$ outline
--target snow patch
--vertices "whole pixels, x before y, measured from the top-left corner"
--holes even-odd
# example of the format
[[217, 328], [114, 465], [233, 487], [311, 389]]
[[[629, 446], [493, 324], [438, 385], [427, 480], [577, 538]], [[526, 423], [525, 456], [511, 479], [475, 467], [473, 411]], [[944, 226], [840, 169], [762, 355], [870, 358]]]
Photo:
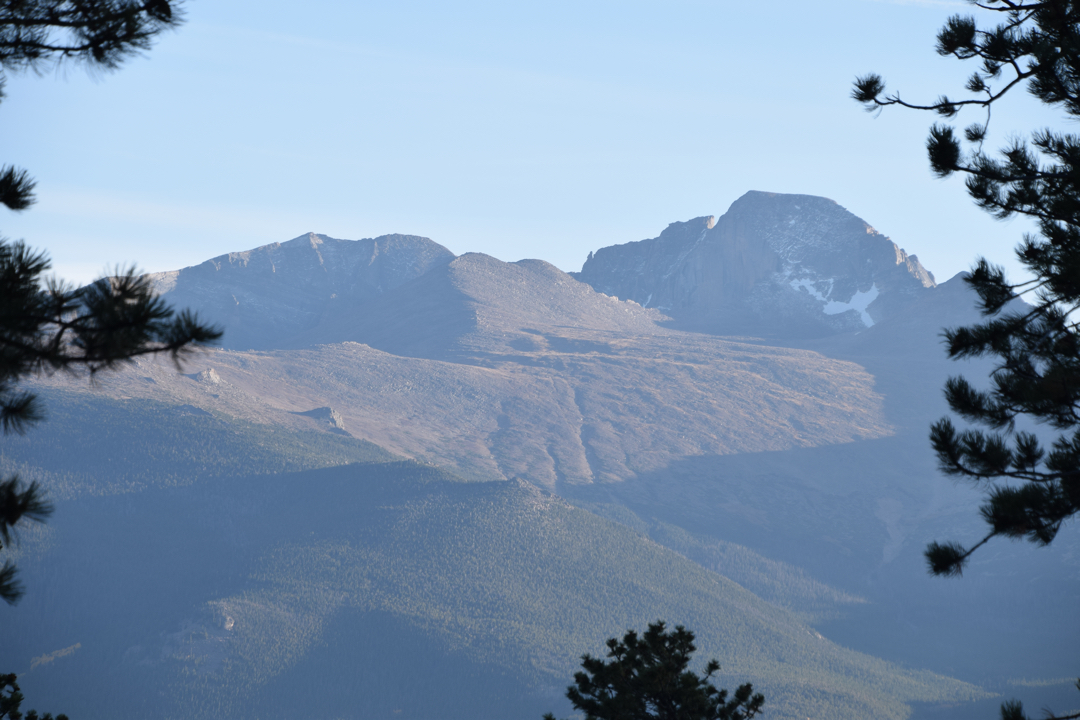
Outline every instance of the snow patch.
[[[856, 291], [852, 298], [845, 302], [830, 300], [816, 289], [814, 283], [806, 279], [796, 279], [789, 282], [792, 288], [797, 290], [801, 289], [805, 290], [813, 297], [824, 304], [823, 312], [828, 315], [834, 315], [853, 310], [859, 313], [863, 323], [867, 327], [871, 327], [875, 324], [867, 310], [868, 306], [880, 295], [876, 283], [867, 291]], [[831, 294], [833, 281], [829, 280], [829, 294]]]

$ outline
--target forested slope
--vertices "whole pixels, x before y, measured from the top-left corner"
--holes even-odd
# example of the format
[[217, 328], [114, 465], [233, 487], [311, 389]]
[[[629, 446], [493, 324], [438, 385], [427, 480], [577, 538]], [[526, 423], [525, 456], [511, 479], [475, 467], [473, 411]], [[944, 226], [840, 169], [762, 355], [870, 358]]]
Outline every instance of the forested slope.
[[[811, 708], [839, 718], [906, 718], [908, 701], [964, 701], [981, 695], [976, 688], [930, 673], [906, 670], [836, 646], [804, 624], [798, 615], [761, 599], [723, 576], [653, 542], [645, 534], [589, 513], [521, 481], [470, 483], [430, 466], [394, 460], [367, 445], [323, 430], [324, 441], [282, 432], [270, 444], [245, 425], [138, 401], [104, 401], [95, 412], [129, 416], [158, 444], [180, 449], [168, 466], [125, 442], [118, 419], [84, 428], [82, 461], [49, 452], [59, 437], [29, 436], [13, 458], [48, 484], [80, 494], [78, 501], [63, 501], [46, 531], [26, 536], [22, 564], [29, 594], [0, 633], [5, 659], [18, 671], [24, 688], [81, 717], [294, 717], [298, 715], [388, 717], [533, 717], [562, 705], [561, 694], [582, 652], [599, 652], [605, 638], [659, 618], [694, 628], [704, 655], [720, 658], [728, 685], [750, 679], [769, 697], [771, 717], [804, 717]], [[252, 473], [210, 468], [214, 450], [248, 460]], [[65, 412], [86, 412], [83, 402], [52, 396], [55, 426], [62, 431]], [[333, 451], [336, 466], [288, 472], [288, 463], [317, 467]], [[177, 482], [175, 467], [193, 467], [189, 482]], [[103, 480], [99, 490], [88, 480], [99, 471]]]

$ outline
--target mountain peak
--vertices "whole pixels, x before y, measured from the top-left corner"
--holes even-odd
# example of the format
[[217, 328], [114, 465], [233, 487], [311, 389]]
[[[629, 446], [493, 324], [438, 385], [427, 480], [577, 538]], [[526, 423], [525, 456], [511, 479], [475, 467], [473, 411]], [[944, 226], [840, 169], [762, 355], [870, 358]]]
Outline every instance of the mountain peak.
[[815, 196], [751, 191], [741, 196], [717, 222], [708, 216], [670, 225], [658, 238], [600, 249], [589, 259], [576, 277], [602, 292], [663, 310], [681, 323], [723, 330], [822, 334], [866, 328], [899, 310], [915, 293], [935, 285], [933, 277], [918, 261], [878, 231], [830, 199]]
[[311, 232], [284, 242], [273, 243], [245, 251], [227, 253], [190, 268], [150, 275], [158, 291], [174, 306], [197, 308], [205, 319], [225, 326], [224, 347], [235, 349], [278, 347], [282, 342], [317, 325], [331, 306], [339, 310], [382, 294], [454, 259], [453, 252], [425, 237], [395, 234], [359, 240], [345, 240]]

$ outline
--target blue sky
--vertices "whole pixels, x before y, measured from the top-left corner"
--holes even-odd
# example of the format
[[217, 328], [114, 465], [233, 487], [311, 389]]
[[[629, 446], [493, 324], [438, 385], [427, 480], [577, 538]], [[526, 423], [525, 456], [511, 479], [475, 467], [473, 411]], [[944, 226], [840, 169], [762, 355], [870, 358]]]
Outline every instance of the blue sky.
[[[488, 2], [262, 2], [190, 0], [185, 25], [115, 73], [90, 76], [79, 65], [11, 78], [0, 110], [1, 160], [27, 168], [38, 179], [38, 204], [22, 214], [5, 213], [0, 232], [50, 251], [59, 276], [83, 282], [120, 263], [155, 272], [192, 265], [211, 257], [315, 232], [352, 239], [396, 232], [425, 235], [459, 253], [478, 250], [508, 261], [537, 257], [576, 271], [591, 249], [656, 236], [671, 222], [723, 212], [748, 189], [831, 197], [914, 254], [941, 280], [967, 268], [978, 254], [1009, 264], [1026, 223], [994, 221], [972, 206], [959, 179], [937, 181], [928, 170], [923, 145], [931, 115], [896, 111], [870, 116], [848, 98], [853, 77], [874, 70], [911, 100], [931, 100], [943, 91], [958, 95], [971, 68], [933, 53], [934, 34], [948, 15], [970, 11], [963, 2], [836, 0], [825, 3], [716, 0]], [[1019, 94], [994, 114], [992, 144], [1001, 146], [1010, 135], [1060, 121]]]

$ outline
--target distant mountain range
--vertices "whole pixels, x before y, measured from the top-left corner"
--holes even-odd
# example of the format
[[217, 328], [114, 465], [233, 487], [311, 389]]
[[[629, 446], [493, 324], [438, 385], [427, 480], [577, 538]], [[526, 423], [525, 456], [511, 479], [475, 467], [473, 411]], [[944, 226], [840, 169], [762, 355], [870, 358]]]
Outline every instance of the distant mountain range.
[[[986, 377], [986, 365], [948, 363], [940, 347], [940, 328], [975, 320], [974, 298], [958, 276], [940, 285], [916, 258], [829, 199], [750, 192], [722, 216], [672, 224], [657, 238], [595, 250], [579, 273], [568, 274], [538, 259], [508, 264], [479, 253], [456, 256], [429, 239], [401, 234], [353, 242], [311, 234], [152, 277], [165, 298], [225, 327], [222, 348], [199, 355], [181, 375], [165, 362], [141, 361], [90, 388], [62, 377], [40, 382], [54, 416], [27, 437], [3, 439], [0, 468], [42, 480], [61, 504], [48, 528], [28, 534], [21, 559], [29, 594], [0, 634], [0, 668], [26, 669], [24, 689], [63, 699], [70, 716], [106, 717], [119, 687], [138, 716], [534, 717], [566, 706], [560, 698], [581, 652], [600, 652], [604, 638], [661, 617], [700, 630], [702, 651], [721, 660], [729, 685], [750, 678], [766, 693], [770, 718], [981, 717], [994, 711], [992, 693], [1033, 694], [1042, 705], [1064, 692], [1080, 630], [1072, 619], [1080, 591], [1080, 546], [1064, 535], [1050, 549], [995, 544], [959, 582], [927, 578], [920, 552], [931, 539], [971, 539], [978, 533], [977, 494], [937, 476], [926, 438], [928, 424], [946, 411], [939, 391], [950, 372]], [[418, 671], [430, 680], [420, 689], [406, 679]]]

